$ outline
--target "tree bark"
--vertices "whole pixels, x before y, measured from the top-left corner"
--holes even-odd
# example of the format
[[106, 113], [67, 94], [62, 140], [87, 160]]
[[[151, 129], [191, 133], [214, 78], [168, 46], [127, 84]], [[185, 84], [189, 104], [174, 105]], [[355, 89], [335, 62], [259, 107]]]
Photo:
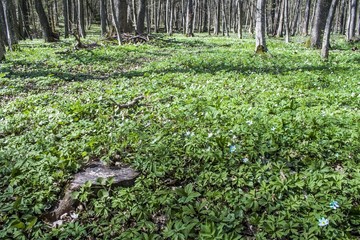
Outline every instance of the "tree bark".
[[277, 32], [276, 37], [282, 37], [283, 35], [284, 20], [285, 6], [285, 0], [282, 0], [281, 2], [281, 6], [279, 22]]
[[20, 20], [19, 18], [19, 24], [20, 22], [22, 26], [20, 28], [22, 29], [19, 31], [23, 32], [21, 34], [24, 38], [28, 38], [32, 39], [31, 35], [30, 22], [29, 20], [30, 14], [27, 2], [27, 0], [19, 0], [18, 4], [19, 10], [19, 17], [20, 15], [22, 19]]
[[104, 36], [106, 35], [107, 31], [107, 6], [106, 2], [108, 1], [104, 0], [101, 0], [100, 3], [100, 9], [101, 31], [101, 35]]
[[256, 11], [256, 25], [255, 30], [256, 48], [256, 52], [266, 52], [267, 50], [265, 34], [265, 14], [266, 0], [257, 0]]
[[85, 25], [84, 8], [84, 0], [78, 0], [78, 6], [77, 4], [78, 10], [78, 20], [79, 32], [79, 36], [85, 38], [86, 36], [85, 29]]
[[188, 0], [187, 11], [186, 32], [186, 36], [191, 37], [193, 37], [194, 36], [193, 31], [193, 21], [194, 13], [193, 4], [193, 0]]
[[146, 4], [146, 0], [139, 0], [139, 10], [137, 20], [137, 33], [139, 34], [143, 34], [144, 32], [145, 26], [144, 22], [145, 23]]
[[64, 37], [67, 38], [69, 37], [69, 16], [68, 12], [69, 14], [68, 0], [63, 0], [63, 9], [64, 25]]
[[306, 3], [305, 8], [304, 19], [303, 28], [303, 32], [302, 30], [303, 35], [307, 36], [310, 33], [308, 32], [309, 28], [310, 14], [311, 0], [307, 0]]
[[345, 34], [345, 21], [346, 23], [345, 18], [345, 11], [346, 13], [345, 4], [346, 6], [345, 0], [341, 0], [340, 8], [339, 9], [340, 13], [338, 15], [339, 21], [338, 19], [339, 29], [339, 33], [341, 34]]
[[285, 35], [285, 42], [288, 43], [289, 43], [290, 39], [289, 41], [289, 34], [290, 36], [289, 29], [289, 11], [288, 0], [284, 0], [284, 19]]
[[311, 47], [316, 48], [320, 48], [321, 46], [321, 41], [322, 31], [324, 30], [326, 22], [327, 14], [329, 11], [330, 3], [329, 5], [329, 0], [318, 0], [316, 6], [315, 14], [314, 18], [312, 31], [311, 36]]
[[332, 0], [332, 1], [327, 18], [326, 23], [322, 45], [321, 53], [321, 57], [324, 59], [328, 59], [329, 52], [330, 38], [331, 29], [334, 16], [336, 9], [336, 7], [338, 0]]
[[215, 16], [214, 21], [215, 19], [214, 28], [214, 34], [217, 35], [219, 34], [220, 30], [220, 18], [221, 10], [220, 6], [221, 4], [220, 0], [215, 0], [216, 8]]
[[358, 1], [356, 0], [350, 0], [350, 6], [349, 21], [347, 33], [347, 40], [350, 41], [355, 35], [356, 23], [357, 7]]
[[58, 40], [56, 35], [53, 33], [51, 28], [47, 17], [42, 4], [41, 0], [35, 0], [35, 8], [39, 18], [41, 27], [43, 31], [43, 35], [45, 42], [54, 42]]
[[223, 28], [223, 35], [225, 35], [225, 32], [227, 37], [231, 36], [229, 34], [229, 29], [227, 21], [226, 13], [225, 8], [225, 0], [222, 0], [222, 12]]
[[296, 34], [298, 27], [298, 23], [299, 17], [301, 10], [300, 6], [301, 4], [301, 0], [297, 0], [296, 3], [296, 5], [294, 11], [295, 11], [294, 14], [295, 14], [294, 19], [292, 23], [291, 32], [291, 36], [294, 36]]
[[242, 39], [242, 0], [238, 0], [237, 3], [238, 19], [238, 30], [237, 28], [238, 32], [238, 38]]
[[118, 45], [122, 45], [122, 40], [121, 36], [120, 23], [119, 19], [120, 19], [119, 15], [120, 13], [119, 4], [119, 0], [111, 0], [111, 4], [112, 14], [113, 21], [117, 34]]
[[5, 30], [6, 28], [5, 24], [6, 26], [4, 19], [4, 12], [2, 3], [0, 0], [0, 61], [5, 60], [5, 51], [6, 53], [5, 46], [5, 36], [6, 32]]

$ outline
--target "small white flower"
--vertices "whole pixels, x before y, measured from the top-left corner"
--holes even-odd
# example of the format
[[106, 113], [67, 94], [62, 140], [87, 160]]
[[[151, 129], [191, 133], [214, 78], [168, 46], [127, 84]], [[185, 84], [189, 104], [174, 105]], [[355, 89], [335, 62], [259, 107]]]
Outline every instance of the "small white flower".
[[250, 126], [254, 123], [250, 120], [249, 120], [245, 122]]
[[244, 163], [246, 163], [250, 160], [249, 159], [245, 157], [245, 158], [242, 159], [243, 164]]
[[272, 127], [271, 130], [272, 131], [274, 132], [276, 129], [275, 127]]
[[323, 217], [322, 218], [318, 220], [318, 225], [321, 227], [325, 226], [329, 224], [329, 220]]
[[208, 138], [210, 138], [214, 135], [213, 134], [211, 131], [208, 135]]

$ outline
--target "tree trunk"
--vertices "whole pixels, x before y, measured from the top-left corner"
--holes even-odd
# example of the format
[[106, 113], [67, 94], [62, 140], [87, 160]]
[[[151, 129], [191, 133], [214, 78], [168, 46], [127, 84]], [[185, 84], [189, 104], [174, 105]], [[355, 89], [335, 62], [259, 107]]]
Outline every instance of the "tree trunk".
[[321, 53], [321, 57], [324, 59], [328, 59], [329, 52], [330, 38], [331, 29], [334, 16], [336, 9], [336, 7], [338, 0], [332, 0], [332, 1], [327, 18], [326, 23], [322, 45]]
[[55, 24], [58, 28], [59, 26], [59, 19], [58, 8], [58, 4], [57, 0], [54, 0], [54, 6], [55, 20]]
[[271, 19], [272, 26], [271, 28], [271, 32], [274, 33], [277, 29], [277, 24], [276, 19], [277, 21], [276, 12], [276, 6], [277, 6], [276, 2], [277, 2], [276, 0], [272, 0], [271, 3], [270, 15]]
[[122, 40], [121, 36], [120, 23], [119, 18], [120, 20], [120, 15], [119, 17], [120, 12], [119, 5], [120, 7], [119, 0], [111, 0], [111, 5], [113, 21], [117, 34], [118, 44], [121, 45], [122, 45]]
[[338, 15], [339, 21], [338, 19], [339, 29], [339, 33], [341, 34], [345, 34], [345, 26], [344, 28], [345, 24], [343, 23], [347, 22], [345, 20], [345, 10], [346, 12], [345, 5], [346, 5], [345, 0], [341, 0], [340, 8], [339, 9], [340, 13]]
[[191, 37], [193, 37], [194, 36], [193, 31], [193, 21], [194, 13], [193, 4], [193, 0], [188, 0], [187, 10], [187, 14], [186, 29], [186, 36]]
[[288, 0], [284, 0], [284, 19], [285, 35], [285, 42], [288, 43], [289, 43], [290, 39], [289, 41], [289, 34], [290, 36], [289, 29], [289, 11]]
[[229, 29], [227, 21], [226, 13], [225, 8], [225, 0], [222, 0], [222, 12], [223, 28], [223, 35], [225, 35], [225, 32], [227, 37], [231, 36], [229, 34]]
[[64, 37], [67, 38], [69, 37], [69, 13], [68, 15], [69, 9], [68, 4], [68, 0], [63, 0], [63, 9], [64, 25]]
[[237, 3], [238, 19], [238, 38], [242, 39], [242, 0], [238, 0]]
[[169, 35], [172, 35], [173, 33], [173, 26], [174, 14], [175, 2], [171, 1], [170, 15], [169, 26]]
[[45, 42], [54, 42], [58, 40], [56, 35], [53, 33], [51, 28], [47, 17], [42, 4], [41, 0], [35, 0], [35, 8], [39, 18], [41, 27], [43, 31], [43, 35]]
[[139, 9], [137, 21], [137, 33], [139, 34], [143, 34], [144, 32], [145, 26], [144, 22], [145, 23], [146, 5], [146, 0], [139, 0]]
[[170, 0], [166, 0], [165, 14], [166, 24], [165, 22], [166, 30], [167, 34], [170, 34], [170, 10], [171, 12]]
[[[29, 16], [30, 18], [30, 13], [29, 8], [27, 2], [27, 0], [19, 0], [19, 12], [22, 17], [22, 29], [23, 33], [21, 34], [24, 38], [28, 38], [32, 39], [31, 34], [30, 23]], [[20, 18], [19, 21], [20, 23]]]
[[132, 0], [132, 5], [133, 9], [132, 7], [133, 16], [133, 20], [134, 26], [137, 26], [137, 11], [136, 0]]
[[100, 3], [100, 9], [101, 31], [101, 35], [104, 36], [106, 35], [107, 31], [107, 7], [106, 2], [108, 1], [104, 0], [101, 0]]
[[[208, 28], [207, 26], [208, 30], [207, 28], [208, 32], [208, 35], [211, 35], [211, 30], [212, 16], [211, 5], [212, 7], [211, 1], [208, 1], [207, 9], [208, 21]], [[208, 0], [204, 0], [206, 1]]]
[[0, 61], [5, 60], [5, 51], [6, 53], [5, 46], [5, 38], [6, 30], [5, 32], [6, 27], [5, 24], [6, 26], [4, 19], [4, 11], [3, 6], [1, 0], [0, 2]]
[[262, 52], [266, 52], [267, 50], [265, 35], [265, 14], [266, 8], [265, 10], [266, 4], [266, 0], [257, 0], [256, 11], [256, 27], [255, 31], [256, 47], [256, 51], [257, 53]]
[[304, 18], [303, 29], [302, 31], [303, 35], [307, 36], [310, 33], [308, 32], [309, 28], [310, 14], [311, 0], [307, 0], [306, 2], [305, 9]]
[[10, 17], [9, 7], [8, 2], [7, 0], [1, 0], [3, 13], [4, 25], [3, 23], [4, 27], [6, 36], [6, 41], [8, 46], [11, 52], [13, 50], [12, 47], [13, 44], [15, 44], [13, 35], [10, 24], [11, 24]]
[[297, 0], [296, 5], [294, 11], [295, 9], [295, 13], [294, 20], [292, 23], [291, 32], [291, 36], [294, 36], [296, 34], [298, 27], [298, 23], [299, 17], [301, 10], [300, 6], [301, 4], [301, 0]]
[[347, 40], [350, 41], [355, 35], [356, 23], [356, 19], [357, 7], [358, 1], [356, 0], [350, 0], [350, 7], [349, 5], [350, 10], [349, 17], [349, 21], [347, 33]]
[[221, 8], [221, 4], [220, 0], [215, 0], [216, 8], [215, 16], [214, 21], [215, 19], [214, 34], [217, 35], [218, 35], [220, 31], [220, 22]]
[[285, 6], [285, 0], [282, 0], [281, 5], [280, 15], [278, 28], [277, 31], [276, 37], [282, 37], [283, 35], [284, 20]]
[[5, 49], [4, 42], [2, 38], [2, 36], [0, 36], [0, 61], [6, 60], [5, 59]]
[[316, 48], [320, 48], [321, 46], [321, 41], [322, 31], [324, 30], [326, 22], [327, 14], [329, 11], [330, 3], [329, 5], [329, 0], [318, 0], [316, 6], [315, 14], [314, 18], [312, 31], [311, 36], [311, 47]]
[[78, 5], [77, 3], [78, 11], [78, 20], [79, 32], [79, 36], [85, 38], [86, 36], [85, 29], [85, 25], [84, 8], [84, 0], [78, 0]]

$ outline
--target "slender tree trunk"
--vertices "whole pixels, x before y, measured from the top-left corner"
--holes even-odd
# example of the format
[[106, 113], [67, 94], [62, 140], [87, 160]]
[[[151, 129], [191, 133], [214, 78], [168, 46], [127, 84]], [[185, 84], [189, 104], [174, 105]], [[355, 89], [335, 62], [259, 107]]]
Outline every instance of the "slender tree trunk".
[[346, 3], [344, 2], [347, 0], [341, 0], [340, 9], [339, 8], [340, 14], [338, 14], [339, 20], [338, 19], [339, 29], [339, 33], [341, 34], [345, 34], [345, 21], [346, 23], [345, 18], [345, 14], [346, 10], [345, 7]]
[[137, 15], [136, 17], [137, 11], [136, 0], [132, 0], [132, 5], [133, 9], [132, 7], [133, 16], [133, 20], [134, 26], [137, 26]]
[[79, 32], [79, 36], [85, 38], [86, 36], [85, 29], [85, 25], [84, 8], [84, 0], [78, 0], [78, 5], [77, 3], [78, 11], [78, 20]]
[[203, 25], [202, 32], [208, 32], [208, 8], [209, 2], [206, 0], [204, 0], [203, 5], [203, 22], [202, 27]]
[[63, 0], [63, 9], [64, 25], [64, 37], [67, 38], [69, 37], [69, 18], [68, 11], [69, 13], [68, 8], [68, 0]]
[[347, 33], [347, 40], [349, 41], [355, 36], [356, 24], [357, 7], [358, 1], [356, 0], [350, 0], [350, 6], [349, 21]]
[[54, 0], [53, 6], [55, 15], [55, 24], [58, 28], [59, 26], [59, 20], [58, 5], [58, 1], [56, 0]]
[[188, 0], [187, 10], [187, 14], [186, 29], [186, 36], [191, 37], [193, 37], [194, 36], [193, 31], [193, 21], [194, 13], [193, 4], [193, 0]]
[[273, 33], [275, 32], [277, 28], [276, 27], [276, 9], [277, 3], [276, 5], [276, 0], [272, 0], [271, 2], [271, 6], [270, 13], [272, 26], [271, 31]]
[[175, 2], [171, 1], [170, 15], [169, 26], [169, 35], [172, 35], [173, 33], [173, 26], [174, 14], [175, 6]]
[[294, 36], [296, 34], [298, 27], [298, 23], [299, 17], [301, 10], [300, 6], [301, 4], [301, 0], [297, 0], [296, 3], [294, 10], [295, 11], [294, 13], [295, 17], [294, 15], [294, 21], [292, 23], [291, 32], [291, 36]]
[[215, 18], [213, 19], [215, 20], [214, 33], [216, 35], [218, 35], [220, 31], [220, 24], [221, 8], [221, 4], [220, 0], [215, 0], [216, 6]]
[[5, 60], [5, 55], [6, 51], [5, 46], [5, 31], [4, 31], [6, 27], [5, 25], [4, 16], [3, 12], [4, 14], [3, 4], [1, 0], [0, 3], [0, 62], [4, 60]]
[[145, 23], [146, 5], [146, 0], [139, 0], [139, 11], [137, 21], [137, 33], [139, 34], [143, 34], [144, 32], [145, 27]]
[[111, 7], [112, 11], [113, 23], [114, 23], [117, 34], [117, 38], [119, 46], [120, 45], [122, 45], [122, 41], [121, 34], [119, 18], [120, 19], [119, 13], [120, 14], [119, 4], [119, 0], [111, 0]]
[[284, 20], [285, 6], [285, 0], [282, 0], [281, 3], [281, 7], [280, 14], [279, 23], [276, 36], [278, 37], [282, 37], [283, 35]]
[[[212, 17], [212, 13], [211, 8], [212, 10], [211, 6], [212, 8], [212, 1], [209, 1], [207, 6], [208, 18], [208, 35], [211, 35], [211, 29]], [[206, 1], [208, 0], [204, 0]]]
[[308, 32], [309, 28], [310, 14], [311, 0], [307, 0], [306, 2], [305, 9], [304, 19], [303, 28], [303, 32], [302, 30], [303, 35], [307, 36], [310, 33]]
[[321, 53], [321, 57], [324, 59], [328, 59], [329, 52], [330, 38], [331, 29], [334, 16], [336, 9], [336, 7], [338, 0], [332, 0], [332, 1], [327, 18], [326, 23], [322, 45]]
[[52, 9], [52, 8], [51, 4], [52, 5], [50, 1], [46, 1], [47, 14], [49, 23], [51, 27], [52, 32], [55, 32], [54, 15]]
[[151, 22], [150, 17], [151, 19], [151, 14], [150, 12], [151, 10], [149, 6], [147, 7], [146, 8], [146, 22], [147, 30], [147, 34], [150, 34], [151, 30]]
[[290, 39], [289, 41], [289, 34], [290, 36], [289, 29], [289, 11], [288, 0], [284, 0], [284, 18], [285, 34], [285, 42], [288, 43], [289, 43]]
[[255, 32], [256, 48], [256, 52], [266, 52], [267, 50], [265, 34], [265, 14], [266, 8], [265, 10], [266, 5], [266, 1], [264, 0], [257, 0], [256, 11], [256, 23]]
[[225, 32], [227, 37], [231, 36], [229, 34], [229, 28], [226, 15], [225, 6], [226, 8], [225, 4], [225, 0], [222, 0], [222, 11], [223, 27], [223, 34], [224, 36]]
[[4, 18], [6, 39], [9, 48], [12, 52], [12, 46], [18, 42], [18, 38], [17, 33], [18, 29], [17, 25], [16, 14], [13, 8], [14, 7], [13, 3], [7, 0], [0, 0], [2, 1], [3, 15]]
[[238, 38], [242, 39], [242, 3], [243, 5], [242, 1], [244, 0], [238, 0], [237, 3], [238, 19]]
[[197, 0], [192, 0], [193, 4], [193, 15], [192, 19], [193, 19], [192, 29], [193, 29], [192, 31], [194, 32], [196, 28], [197, 11], [198, 7], [197, 4]]
[[100, 3], [100, 10], [101, 26], [101, 35], [104, 36], [106, 35], [107, 31], [107, 9], [106, 0], [101, 0]]

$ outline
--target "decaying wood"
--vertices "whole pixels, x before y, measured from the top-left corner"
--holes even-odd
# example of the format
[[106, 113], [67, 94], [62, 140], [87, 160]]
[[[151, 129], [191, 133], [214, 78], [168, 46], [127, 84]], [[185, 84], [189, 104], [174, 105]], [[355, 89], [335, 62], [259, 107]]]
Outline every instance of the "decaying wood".
[[83, 49], [87, 49], [99, 47], [99, 46], [101, 46], [96, 43], [86, 44], [82, 43], [80, 37], [74, 32], [71, 34], [76, 38], [74, 39], [78, 42], [77, 43], [74, 48], [76, 50]]
[[43, 215], [44, 219], [49, 222], [53, 222], [60, 219], [63, 214], [68, 213], [75, 210], [80, 201], [72, 198], [73, 193], [81, 188], [87, 182], [91, 182], [91, 186], [92, 190], [96, 191], [99, 187], [97, 180], [100, 178], [107, 180], [111, 178], [113, 179], [111, 187], [132, 187], [135, 183], [135, 179], [138, 177], [139, 173], [132, 169], [128, 167], [118, 168], [112, 168], [104, 165], [100, 163], [94, 163], [83, 171], [75, 174], [74, 178], [68, 186], [64, 192], [64, 196], [59, 202], [56, 208], [52, 211]]
[[144, 99], [144, 96], [139, 96], [135, 98], [131, 101], [127, 103], [123, 104], [119, 104], [115, 101], [113, 99], [109, 99], [120, 109], [130, 108], [135, 106], [138, 105], [139, 102], [143, 99]]
[[[123, 43], [131, 44], [144, 43], [149, 42], [152, 37], [149, 35], [144, 34], [134, 35], [126, 33], [122, 33], [124, 34], [121, 34], [121, 38]], [[108, 40], [112, 40], [117, 39], [117, 37], [112, 35], [108, 36], [110, 37], [107, 37]]]

